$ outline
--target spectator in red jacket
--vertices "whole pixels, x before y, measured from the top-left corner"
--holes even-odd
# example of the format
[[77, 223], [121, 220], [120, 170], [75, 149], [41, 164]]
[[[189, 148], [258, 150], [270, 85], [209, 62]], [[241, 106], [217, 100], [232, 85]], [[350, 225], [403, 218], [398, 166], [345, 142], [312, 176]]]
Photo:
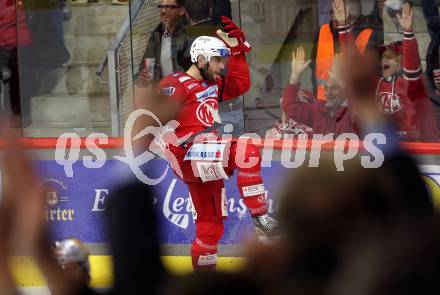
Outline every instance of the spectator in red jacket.
[[309, 126], [313, 129], [313, 133], [334, 133], [337, 135], [352, 131], [352, 127], [349, 110], [343, 87], [343, 81], [340, 79], [338, 62], [339, 56], [335, 56], [335, 61], [330, 76], [325, 85], [325, 94], [327, 99], [324, 101], [319, 101], [313, 97], [309, 97], [305, 100], [303, 95], [299, 95], [299, 93], [311, 93], [300, 90], [300, 78], [307, 67], [312, 61], [305, 61], [305, 50], [300, 46], [293, 55], [292, 62], [292, 71], [289, 83], [285, 90], [281, 105], [283, 111], [290, 118], [298, 122]]
[[[22, 46], [26, 46], [31, 44], [31, 35], [26, 22], [26, 17], [21, 4], [21, 1], [17, 2], [14, 0], [0, 0], [0, 73], [5, 73], [4, 82], [9, 84], [9, 87], [2, 89], [7, 93], [3, 93], [4, 97], [9, 98], [9, 101], [2, 102], [4, 106], [10, 104], [11, 112], [15, 115], [20, 115], [21, 112], [20, 103], [19, 70], [18, 65], [18, 48]], [[1, 108], [3, 112], [8, 110]], [[11, 78], [7, 77], [9, 73]]]
[[[382, 75], [378, 83], [376, 93], [376, 100], [381, 110], [393, 123], [397, 125], [398, 134], [405, 140], [416, 141], [440, 141], [440, 134], [435, 119], [432, 106], [424, 86], [423, 75], [418, 49], [417, 41], [413, 32], [412, 23], [412, 12], [409, 2], [403, 4], [402, 15], [397, 15], [398, 21], [403, 30], [403, 41], [398, 41], [385, 45], [380, 46], [379, 49], [381, 55]], [[346, 28], [338, 33], [344, 53], [350, 54], [350, 51], [357, 53], [354, 43], [354, 38], [350, 26], [346, 26], [344, 16], [345, 10], [344, 5], [342, 0], [335, 0], [339, 26]]]

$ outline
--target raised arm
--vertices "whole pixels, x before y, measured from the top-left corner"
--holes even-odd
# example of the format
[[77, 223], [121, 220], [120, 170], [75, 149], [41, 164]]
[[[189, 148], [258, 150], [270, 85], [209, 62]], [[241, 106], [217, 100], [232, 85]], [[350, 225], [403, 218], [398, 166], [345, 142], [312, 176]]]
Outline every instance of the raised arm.
[[422, 77], [423, 72], [422, 71], [421, 62], [418, 50], [418, 43], [413, 31], [413, 14], [409, 3], [407, 1], [403, 6], [402, 14], [397, 16], [400, 25], [403, 29], [403, 59], [402, 63], [404, 79], [408, 81], [408, 96], [412, 99], [416, 99], [426, 97], [426, 93]]
[[221, 18], [225, 32], [217, 31], [218, 36], [220, 37], [231, 50], [231, 55], [229, 61], [228, 73], [224, 80], [224, 85], [222, 85], [221, 90], [222, 95], [219, 100], [224, 99], [234, 98], [243, 94], [249, 90], [251, 84], [250, 79], [249, 67], [246, 61], [245, 53], [250, 52], [251, 48], [250, 44], [246, 40], [244, 34], [238, 26], [232, 22], [229, 18], [222, 16]]
[[291, 66], [292, 70], [288, 85], [285, 90], [281, 105], [283, 112], [287, 114], [291, 118], [299, 121], [304, 124], [311, 125], [312, 123], [312, 114], [314, 106], [310, 103], [301, 101], [298, 97], [299, 86], [299, 82], [303, 73], [308, 66], [311, 62], [311, 60], [306, 61], [305, 56], [305, 52], [303, 47], [299, 47], [296, 51], [292, 53], [292, 62]]
[[347, 21], [350, 12], [349, 7], [344, 5], [344, 0], [333, 0], [333, 9], [335, 17], [337, 24], [338, 35], [342, 53], [348, 57], [357, 57], [359, 54], [355, 41], [354, 34], [353, 34], [351, 25]]

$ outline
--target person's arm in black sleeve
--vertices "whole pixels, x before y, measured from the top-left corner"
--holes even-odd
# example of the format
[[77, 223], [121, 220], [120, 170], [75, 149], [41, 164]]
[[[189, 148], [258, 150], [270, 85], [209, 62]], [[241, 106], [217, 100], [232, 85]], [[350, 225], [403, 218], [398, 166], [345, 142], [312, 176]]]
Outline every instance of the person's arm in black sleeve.
[[319, 38], [319, 28], [314, 38], [314, 42], [313, 45], [311, 58], [312, 62], [311, 61], [310, 67], [312, 71], [311, 79], [313, 95], [314, 94], [316, 97], [317, 93], [318, 85], [315, 73], [316, 73], [316, 63], [317, 53]]
[[146, 58], [156, 58], [157, 55], [156, 50], [156, 46], [155, 42], [156, 42], [154, 34], [155, 34], [155, 31], [152, 31], [151, 33], [148, 41], [147, 46], [143, 55], [143, 57], [139, 65], [139, 70], [141, 70], [145, 69], [145, 65], [144, 60]]
[[213, 9], [212, 13], [211, 18], [215, 23], [217, 23], [221, 24], [221, 20], [220, 18], [221, 16], [225, 16], [229, 18], [230, 19], [232, 19], [232, 13], [231, 4], [230, 0], [214, 0], [213, 3]]
[[153, 194], [150, 187], [137, 180], [135, 179], [116, 190], [110, 195], [106, 209], [107, 229], [110, 242], [110, 246], [113, 257], [114, 273], [114, 293], [127, 295], [136, 294], [155, 294], [160, 286], [161, 281], [164, 279], [167, 273], [160, 260], [160, 247], [158, 235], [158, 224], [153, 208]]
[[440, 16], [439, 14], [437, 5], [435, 0], [423, 0], [422, 3], [423, 12], [424, 16], [428, 29], [429, 34], [431, 39], [435, 38], [439, 38], [440, 32]]
[[145, 69], [145, 58], [150, 58], [155, 57], [154, 35], [154, 30], [150, 35], [147, 45], [142, 58], [140, 62], [138, 68], [138, 72], [134, 73], [134, 78], [136, 81], [141, 80], [145, 80], [146, 76]]
[[384, 35], [383, 26], [381, 30], [381, 28], [377, 27], [378, 28], [373, 28], [373, 31], [371, 36], [368, 42], [367, 47], [372, 49], [376, 49], [377, 51], [378, 46], [384, 44]]

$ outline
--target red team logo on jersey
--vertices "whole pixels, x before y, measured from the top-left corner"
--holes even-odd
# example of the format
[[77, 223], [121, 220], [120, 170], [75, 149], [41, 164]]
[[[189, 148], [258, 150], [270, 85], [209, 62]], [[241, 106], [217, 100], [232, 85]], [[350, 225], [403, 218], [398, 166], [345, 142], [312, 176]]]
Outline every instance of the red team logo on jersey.
[[379, 102], [382, 110], [384, 114], [393, 114], [401, 110], [403, 105], [402, 106], [401, 100], [399, 96], [395, 94], [387, 92], [382, 92], [380, 93], [379, 94]]
[[208, 99], [203, 101], [199, 104], [199, 105], [196, 111], [196, 114], [197, 118], [203, 125], [208, 127], [213, 125], [215, 116], [218, 116], [218, 103], [216, 99]]

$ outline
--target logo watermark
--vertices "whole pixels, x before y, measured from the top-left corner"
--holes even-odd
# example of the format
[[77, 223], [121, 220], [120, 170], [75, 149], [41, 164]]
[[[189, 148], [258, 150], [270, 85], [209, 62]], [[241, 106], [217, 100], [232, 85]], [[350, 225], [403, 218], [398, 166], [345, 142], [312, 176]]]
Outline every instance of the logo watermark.
[[[124, 132], [123, 156], [117, 156], [113, 158], [127, 164], [132, 172], [139, 180], [148, 185], [157, 185], [165, 179], [170, 166], [179, 177], [183, 178], [182, 168], [178, 159], [171, 149], [182, 151], [184, 160], [190, 162], [194, 172], [215, 170], [220, 178], [227, 178], [226, 174], [218, 172], [227, 167], [231, 156], [230, 151], [232, 140], [232, 125], [228, 126], [225, 134], [195, 134], [191, 133], [179, 138], [176, 134], [176, 130], [180, 125], [178, 121], [173, 120], [163, 125], [154, 113], [144, 109], [140, 109], [131, 113], [126, 122]], [[336, 171], [344, 171], [344, 162], [352, 159], [362, 152], [359, 163], [365, 168], [378, 168], [384, 163], [384, 155], [380, 147], [387, 143], [386, 136], [381, 133], [369, 133], [362, 139], [354, 133], [344, 133], [336, 136], [332, 133], [326, 134], [302, 134], [298, 135], [288, 134], [281, 138], [275, 138], [266, 133], [265, 138], [250, 132], [239, 137], [235, 144], [235, 163], [238, 168], [248, 168], [257, 165], [260, 159], [245, 154], [249, 144], [261, 146], [261, 167], [271, 167], [274, 158], [275, 142], [281, 147], [280, 158], [281, 165], [286, 168], [298, 168], [305, 165], [309, 167], [319, 167], [321, 154], [325, 144], [334, 143], [333, 156]], [[79, 161], [81, 140], [80, 136], [75, 133], [65, 133], [58, 138], [55, 153], [55, 161], [63, 167], [67, 177], [74, 177], [73, 165]], [[107, 154], [97, 144], [108, 144], [108, 135], [101, 133], [93, 133], [86, 138], [85, 147], [93, 156], [83, 156], [82, 163], [86, 168], [94, 169], [103, 168], [107, 159]], [[168, 166], [160, 175], [153, 178], [145, 174], [141, 167], [154, 159], [158, 157], [168, 161]], [[142, 130], [132, 137], [135, 124], [142, 116], [147, 116], [154, 121], [156, 126], [147, 126]], [[152, 137], [149, 146], [135, 149], [132, 141], [141, 139], [146, 136]], [[310, 148], [308, 163], [306, 157], [308, 148]], [[361, 139], [363, 143], [361, 151], [359, 143]], [[206, 168], [208, 164], [217, 169]], [[212, 179], [211, 175], [204, 175], [208, 179]]]

